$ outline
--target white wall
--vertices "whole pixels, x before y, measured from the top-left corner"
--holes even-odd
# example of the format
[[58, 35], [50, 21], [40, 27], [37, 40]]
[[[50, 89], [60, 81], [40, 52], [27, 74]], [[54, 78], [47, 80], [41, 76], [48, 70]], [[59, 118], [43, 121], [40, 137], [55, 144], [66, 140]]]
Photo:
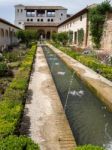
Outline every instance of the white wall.
[[8, 47], [6, 46], [14, 45], [18, 43], [18, 39], [16, 38], [15, 33], [16, 33], [18, 29], [11, 26], [2, 22], [0, 22], [0, 51], [2, 49], [3, 51], [3, 49]]
[[[42, 17], [36, 17], [38, 16], [32, 17], [27, 17], [26, 14], [25, 6], [19, 5], [21, 6], [17, 5], [19, 6], [15, 6], [15, 25], [23, 29], [24, 29], [24, 24], [25, 22], [29, 23], [42, 23], [41, 21], [39, 22], [36, 20], [39, 19], [43, 19], [43, 23], [56, 23], [60, 23], [66, 20], [67, 18], [67, 12], [66, 8], [65, 10], [55, 10], [55, 17], [46, 17], [48, 16]], [[53, 22], [48, 22], [48, 19], [53, 19]], [[27, 19], [31, 19], [29, 20], [33, 19], [33, 21], [31, 22], [32, 21], [27, 21]], [[44, 11], [46, 12], [45, 15], [47, 12], [47, 10]], [[36, 14], [36, 9], [35, 12]], [[18, 11], [19, 9], [19, 13]], [[22, 9], [22, 13], [21, 11]], [[20, 23], [22, 24], [19, 24]]]
[[73, 43], [74, 45], [75, 35], [74, 37], [75, 31], [76, 33], [79, 29], [83, 28], [84, 32], [84, 44], [83, 44], [84, 46], [86, 41], [86, 37], [87, 23], [87, 13], [84, 13], [82, 16], [82, 21], [80, 20], [80, 16], [76, 18], [71, 20], [72, 21], [69, 21], [66, 23], [60, 26], [59, 25], [58, 32], [64, 32], [73, 31]]

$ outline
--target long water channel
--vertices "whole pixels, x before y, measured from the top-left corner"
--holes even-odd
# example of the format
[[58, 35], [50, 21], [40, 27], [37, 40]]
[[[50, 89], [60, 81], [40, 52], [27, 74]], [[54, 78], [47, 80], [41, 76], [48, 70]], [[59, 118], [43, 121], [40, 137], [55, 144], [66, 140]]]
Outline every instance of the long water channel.
[[107, 107], [101, 102], [101, 100], [96, 97], [83, 83], [77, 76], [74, 71], [73, 71], [55, 54], [51, 49], [46, 46], [42, 46], [47, 61], [58, 92], [64, 109], [67, 117], [74, 136], [76, 141], [78, 145], [82, 145], [89, 144], [97, 145], [105, 147], [108, 150], [112, 150], [112, 113], [108, 111]]

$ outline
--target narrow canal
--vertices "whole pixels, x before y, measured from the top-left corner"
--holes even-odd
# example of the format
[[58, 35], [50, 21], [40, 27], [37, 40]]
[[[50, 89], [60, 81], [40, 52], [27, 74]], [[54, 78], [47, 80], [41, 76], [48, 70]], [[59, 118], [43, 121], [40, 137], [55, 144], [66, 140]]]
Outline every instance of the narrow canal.
[[75, 138], [78, 145], [91, 144], [102, 146], [106, 148], [108, 150], [112, 150], [112, 113], [108, 111], [105, 105], [90, 91], [76, 75], [59, 57], [49, 48], [45, 46], [43, 46], [43, 50], [49, 66], [52, 75], [58, 91], [61, 100], [69, 122], [71, 128]]

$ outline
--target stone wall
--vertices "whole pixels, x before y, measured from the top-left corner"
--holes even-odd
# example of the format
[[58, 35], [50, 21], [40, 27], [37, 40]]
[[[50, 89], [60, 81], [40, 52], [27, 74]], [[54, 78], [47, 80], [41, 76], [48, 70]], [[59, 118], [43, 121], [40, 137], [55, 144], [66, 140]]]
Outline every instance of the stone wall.
[[106, 51], [111, 51], [112, 53], [112, 12], [111, 12], [107, 14], [106, 21], [105, 21], [103, 34], [101, 42], [101, 49], [105, 50]]

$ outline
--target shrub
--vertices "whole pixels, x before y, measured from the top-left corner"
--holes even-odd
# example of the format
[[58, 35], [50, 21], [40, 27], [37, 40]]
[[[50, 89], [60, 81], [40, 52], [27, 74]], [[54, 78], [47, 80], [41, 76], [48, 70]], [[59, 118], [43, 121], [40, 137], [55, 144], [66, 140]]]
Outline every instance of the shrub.
[[30, 42], [37, 40], [38, 34], [39, 33], [35, 30], [19, 30], [16, 34], [19, 39], [21, 39], [22, 42], [25, 42], [27, 47], [29, 46]]
[[52, 40], [56, 42], [57, 42], [58, 38], [58, 34], [54, 32], [53, 34], [52, 32]]
[[86, 145], [84, 146], [80, 146], [74, 149], [77, 150], [104, 150], [104, 148], [97, 146], [90, 145]]
[[64, 45], [66, 45], [69, 39], [69, 37], [67, 32], [60, 32], [62, 33], [58, 33], [58, 41], [62, 43]]
[[82, 27], [79, 31], [78, 29], [78, 44], [81, 45], [83, 44], [84, 36], [84, 29]]
[[10, 136], [6, 138], [1, 140], [0, 143], [0, 150], [18, 150], [16, 149], [21, 150], [40, 150], [39, 146], [33, 142], [30, 138], [23, 136], [18, 137], [16, 136]]
[[3, 52], [3, 55], [7, 62], [15, 62], [20, 61], [23, 56], [25, 56], [25, 54], [26, 52], [19, 50], [12, 50], [14, 51], [6, 52], [8, 51]]
[[0, 62], [0, 76], [5, 76], [6, 73], [8, 69], [7, 64], [3, 62]]
[[17, 126], [20, 119], [21, 113], [23, 109], [23, 105], [27, 88], [28, 87], [28, 83], [30, 75], [32, 65], [36, 50], [36, 46], [33, 46], [27, 53], [15, 77], [9, 86], [6, 90], [4, 96], [3, 94], [2, 101], [0, 103], [0, 139], [14, 133], [15, 130]]

